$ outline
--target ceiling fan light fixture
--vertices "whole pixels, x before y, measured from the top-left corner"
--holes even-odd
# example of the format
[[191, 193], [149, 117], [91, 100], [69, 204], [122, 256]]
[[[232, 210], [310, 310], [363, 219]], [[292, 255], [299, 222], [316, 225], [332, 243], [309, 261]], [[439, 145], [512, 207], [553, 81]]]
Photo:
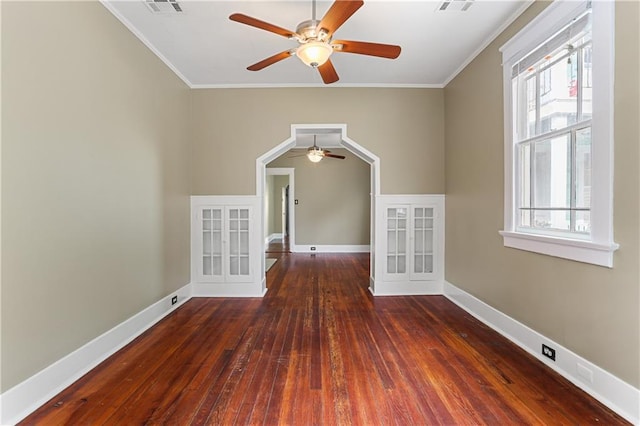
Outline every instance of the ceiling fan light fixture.
[[321, 161], [324, 156], [322, 150], [313, 148], [315, 149], [311, 149], [307, 152], [307, 156], [310, 161], [316, 163]]
[[331, 45], [325, 42], [315, 41], [310, 41], [299, 46], [296, 50], [296, 54], [300, 59], [304, 63], [309, 67], [316, 68], [326, 63], [333, 52], [333, 49]]

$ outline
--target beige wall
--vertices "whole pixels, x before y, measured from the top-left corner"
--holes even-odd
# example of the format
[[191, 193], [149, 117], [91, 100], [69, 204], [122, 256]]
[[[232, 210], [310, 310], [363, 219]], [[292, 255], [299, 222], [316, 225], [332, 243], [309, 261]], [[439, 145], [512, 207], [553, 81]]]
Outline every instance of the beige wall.
[[502, 239], [498, 232], [503, 226], [503, 111], [501, 57], [497, 49], [543, 8], [544, 4], [536, 3], [445, 88], [446, 149], [446, 279], [503, 312], [598, 365], [636, 387], [640, 387], [640, 320], [639, 316], [640, 292], [639, 198], [638, 149], [639, 85], [638, 2], [616, 2], [615, 149], [614, 228], [616, 241], [622, 246], [615, 254], [613, 269], [604, 268], [503, 247]]
[[347, 124], [348, 137], [381, 158], [381, 192], [388, 194], [444, 193], [444, 114], [442, 89], [412, 89], [336, 88], [324, 87], [319, 88], [263, 89], [217, 89], [193, 91], [193, 195], [255, 195], [255, 159], [289, 138], [291, 124], [315, 124], [324, 123]]
[[295, 198], [300, 202], [295, 207], [295, 244], [308, 245], [368, 245], [370, 241], [370, 195], [371, 191], [370, 174], [370, 165], [366, 163], [345, 149], [330, 148], [332, 153], [345, 156], [345, 160], [326, 158], [318, 163], [312, 163], [304, 156], [292, 156], [285, 154], [272, 162], [267, 167], [290, 167], [295, 169]]
[[189, 282], [189, 98], [189, 89], [98, 2], [3, 2], [2, 6], [2, 363], [2, 392], [8, 389]]

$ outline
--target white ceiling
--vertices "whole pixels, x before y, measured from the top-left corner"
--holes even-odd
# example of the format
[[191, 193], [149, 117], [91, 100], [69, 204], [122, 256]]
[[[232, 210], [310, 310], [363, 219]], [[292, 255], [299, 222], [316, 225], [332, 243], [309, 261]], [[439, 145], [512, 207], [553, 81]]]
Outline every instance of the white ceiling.
[[[152, 50], [192, 88], [221, 87], [265, 87], [324, 86], [317, 71], [304, 65], [294, 56], [256, 72], [248, 71], [246, 67], [272, 55], [297, 46], [297, 42], [275, 34], [228, 20], [232, 13], [241, 13], [293, 31], [301, 21], [311, 19], [312, 0], [273, 1], [269, 0], [178, 1], [183, 13], [153, 13], [143, 0], [102, 0], [103, 4]], [[443, 87], [530, 4], [530, 0], [475, 0], [465, 12], [458, 10], [467, 0], [452, 0], [448, 10], [438, 11], [442, 1], [419, 1], [369, 0], [335, 33], [333, 38], [401, 45], [402, 51], [397, 60], [336, 52], [331, 59], [340, 77], [339, 81], [330, 86], [345, 87]], [[333, 2], [317, 1], [317, 20], [322, 17]]]

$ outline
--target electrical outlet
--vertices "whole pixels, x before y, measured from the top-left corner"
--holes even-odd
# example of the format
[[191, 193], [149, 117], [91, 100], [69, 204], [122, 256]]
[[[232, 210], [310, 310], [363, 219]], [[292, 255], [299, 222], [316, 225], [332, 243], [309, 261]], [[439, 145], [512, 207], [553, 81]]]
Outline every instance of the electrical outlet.
[[316, 249], [316, 247], [315, 246], [311, 246], [310, 249], [311, 251], [315, 251]]
[[544, 344], [542, 344], [542, 354], [553, 361], [557, 360], [556, 359], [556, 351], [550, 347]]
[[171, 305], [175, 305], [178, 301], [178, 296], [176, 295], [172, 297], [171, 301]]

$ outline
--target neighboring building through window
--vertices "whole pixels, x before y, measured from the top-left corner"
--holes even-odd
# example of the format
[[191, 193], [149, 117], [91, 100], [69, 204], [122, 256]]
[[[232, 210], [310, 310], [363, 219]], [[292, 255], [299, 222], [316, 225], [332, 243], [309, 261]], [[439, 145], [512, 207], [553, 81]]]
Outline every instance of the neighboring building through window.
[[613, 170], [611, 166], [613, 141], [612, 128], [613, 2], [582, 3], [572, 2], [554, 2], [502, 48], [505, 86], [505, 229], [502, 233], [508, 246], [612, 267], [612, 253], [618, 246], [613, 242], [611, 189]]

